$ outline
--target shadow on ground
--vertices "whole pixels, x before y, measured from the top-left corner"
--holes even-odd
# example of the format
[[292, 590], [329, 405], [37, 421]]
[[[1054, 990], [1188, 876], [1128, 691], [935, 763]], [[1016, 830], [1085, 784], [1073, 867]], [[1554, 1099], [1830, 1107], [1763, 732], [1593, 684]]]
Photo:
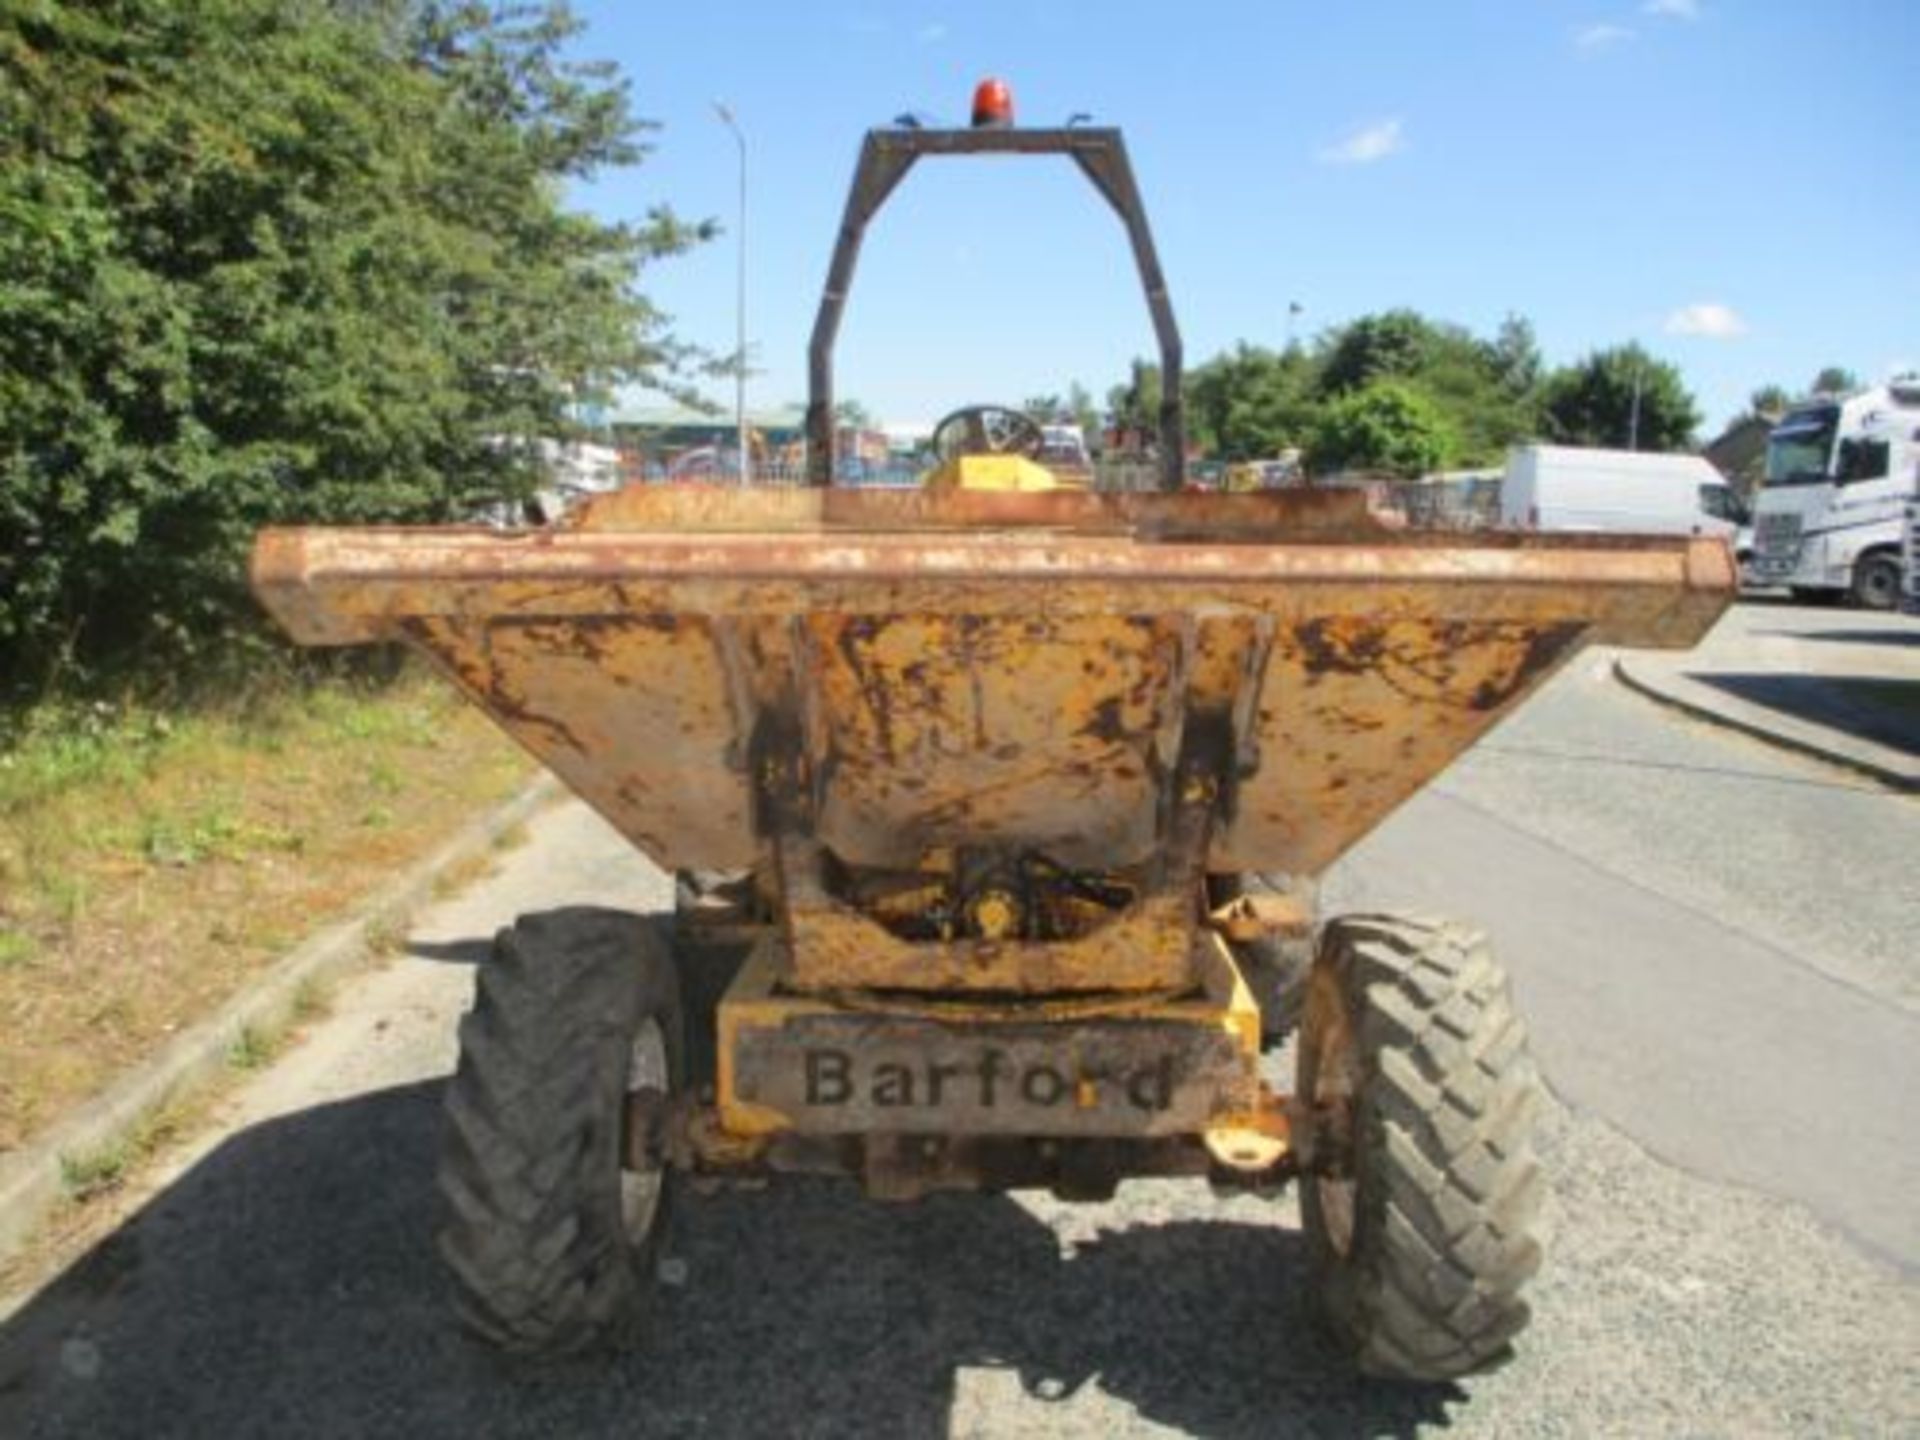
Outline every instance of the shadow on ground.
[[1782, 637], [1802, 641], [1886, 646], [1897, 648], [1920, 648], [1920, 625], [1880, 629], [1810, 630], [1758, 630], [1751, 632], [1758, 637]]
[[[1304, 1246], [1293, 1230], [1246, 1222], [1136, 1224], [1062, 1258], [1054, 1232], [1010, 1199], [950, 1197], [903, 1208], [865, 1202], [848, 1186], [817, 1180], [687, 1201], [675, 1250], [687, 1262], [687, 1283], [662, 1293], [648, 1337], [622, 1353], [546, 1366], [503, 1363], [457, 1336], [444, 1310], [429, 1238], [437, 1215], [430, 1178], [438, 1123], [438, 1085], [422, 1083], [300, 1113], [235, 1135], [95, 1249], [0, 1331], [0, 1432], [12, 1436], [626, 1434], [931, 1436], [962, 1423], [990, 1431], [1052, 1423], [1098, 1431], [1113, 1413], [1089, 1404], [1102, 1391], [1152, 1420], [1199, 1435], [1400, 1434], [1447, 1421], [1461, 1391], [1385, 1387], [1354, 1379], [1318, 1337], [1307, 1312]], [[977, 1367], [1004, 1372], [968, 1389], [965, 1416], [953, 1413], [956, 1372]]]
[[493, 941], [491, 937], [483, 936], [447, 941], [431, 941], [409, 938], [404, 947], [408, 955], [417, 958], [458, 964], [477, 965], [485, 962], [491, 953]]
[[1920, 755], [1920, 682], [1891, 679], [1752, 673], [1707, 672], [1690, 674], [1690, 678], [1748, 702], [1886, 746], [1907, 755]]

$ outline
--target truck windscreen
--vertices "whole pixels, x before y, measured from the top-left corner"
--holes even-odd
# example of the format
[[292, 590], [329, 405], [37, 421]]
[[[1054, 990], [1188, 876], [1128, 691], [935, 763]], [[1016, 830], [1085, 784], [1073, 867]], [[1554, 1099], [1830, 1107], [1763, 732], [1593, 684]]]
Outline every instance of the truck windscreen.
[[1769, 486], [1820, 483], [1830, 478], [1829, 466], [1839, 415], [1837, 407], [1826, 407], [1819, 410], [1798, 412], [1789, 416], [1773, 430], [1768, 443], [1766, 461], [1766, 482]]

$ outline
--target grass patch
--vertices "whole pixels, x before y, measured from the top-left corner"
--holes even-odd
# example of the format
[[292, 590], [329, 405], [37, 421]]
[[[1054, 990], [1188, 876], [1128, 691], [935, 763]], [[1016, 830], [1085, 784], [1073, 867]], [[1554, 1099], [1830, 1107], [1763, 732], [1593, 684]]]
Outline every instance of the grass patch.
[[122, 1142], [115, 1142], [96, 1150], [59, 1157], [62, 1183], [69, 1198], [78, 1201], [87, 1201], [118, 1187], [125, 1175], [131, 1161], [128, 1146]]
[[249, 1071], [264, 1067], [280, 1049], [282, 1037], [251, 1025], [243, 1025], [229, 1043], [226, 1054], [227, 1065], [236, 1070]]
[[330, 1014], [332, 1007], [332, 989], [326, 982], [310, 977], [297, 986], [291, 1002], [291, 1018], [296, 1025], [309, 1023]]
[[[164, 712], [128, 704], [45, 705], [0, 716], [0, 1152], [14, 1149], [61, 1112], [215, 1009], [294, 943], [445, 842], [460, 826], [525, 783], [530, 763], [482, 717], [424, 673], [384, 682], [337, 678], [250, 695], [228, 706]], [[262, 1034], [236, 1046], [230, 1058], [244, 1070], [277, 1037]], [[377, 948], [398, 949], [405, 933], [391, 924], [368, 937]]]
[[480, 853], [465, 858], [448, 866], [435, 877], [432, 887], [432, 897], [437, 900], [449, 898], [476, 882], [496, 872], [498, 864], [490, 854]]
[[404, 950], [408, 936], [408, 926], [404, 919], [394, 916], [378, 916], [369, 922], [362, 931], [364, 945], [368, 952], [377, 957], [387, 957], [399, 954]]
[[32, 936], [18, 930], [0, 929], [0, 971], [27, 965], [31, 962], [38, 947]]

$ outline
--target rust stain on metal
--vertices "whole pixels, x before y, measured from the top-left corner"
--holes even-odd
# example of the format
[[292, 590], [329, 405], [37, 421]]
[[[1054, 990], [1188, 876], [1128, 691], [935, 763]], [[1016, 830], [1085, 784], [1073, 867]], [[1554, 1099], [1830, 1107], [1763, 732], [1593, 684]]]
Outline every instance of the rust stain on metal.
[[1265, 1109], [1258, 1080], [1259, 1030], [1257, 1006], [1223, 947], [1209, 936], [1201, 951], [1196, 977], [1173, 995], [1148, 996], [1119, 1010], [1037, 1005], [962, 1004], [945, 1013], [926, 1007], [847, 1007], [840, 996], [794, 995], [776, 941], [762, 941], [719, 1006], [720, 1108], [729, 1132], [745, 1135], [783, 1130], [817, 1134], [915, 1130], [915, 1113], [938, 1110], [941, 1130], [970, 1134], [1151, 1135], [1193, 1133], [1213, 1123], [1242, 1124]]
[[[1135, 1146], [1129, 1165], [1263, 1174], [1292, 1158], [1282, 1102], [1258, 1086], [1259, 1014], [1224, 945], [1304, 930], [1310, 917], [1274, 899], [1204, 909], [1208, 872], [1320, 872], [1587, 643], [1693, 644], [1729, 602], [1734, 575], [1725, 544], [1672, 538], [1400, 533], [1376, 525], [1357, 494], [1301, 492], [1243, 496], [733, 491], [652, 486], [596, 500], [567, 529], [521, 536], [474, 530], [266, 531], [255, 546], [252, 581], [265, 606], [304, 644], [401, 640], [426, 653], [479, 706], [663, 868], [750, 870], [760, 919], [756, 956], [721, 1006], [717, 1110], [647, 1124], [708, 1164], [851, 1165], [888, 1193], [918, 1193], [962, 1176], [1052, 1174], [1064, 1184], [1097, 1184], [1100, 1150], [1064, 1169], [1023, 1146], [1038, 1129], [1083, 1146]], [[937, 1157], [869, 1141], [861, 1153], [831, 1149], [863, 1131], [910, 1128], [920, 1114], [936, 1130], [981, 1132]], [[1006, 1105], [990, 1096], [1003, 1062], [1031, 1084]]]
[[[266, 531], [255, 546], [255, 591], [298, 640], [324, 645], [398, 638], [428, 652], [473, 699], [662, 866], [724, 869], [765, 864], [774, 824], [792, 825], [840, 867], [894, 867], [932, 847], [993, 846], [1044, 853], [1070, 870], [1110, 873], [1165, 858], [1178, 798], [1175, 759], [1197, 726], [1210, 735], [1207, 867], [1319, 871], [1465, 748], [1544, 676], [1589, 642], [1689, 645], [1716, 619], [1732, 592], [1732, 562], [1719, 542], [1666, 538], [1385, 531], [1354, 495], [1301, 492], [1245, 496], [727, 491], [651, 486], [595, 501], [569, 529], [527, 536], [474, 530]], [[1102, 974], [1097, 955], [959, 940], [913, 952], [933, 975], [1026, 987], [1025, 966], [1072, 989]], [[824, 909], [797, 924], [832, 969], [882, 974], [910, 960], [862, 961], [863, 929]], [[751, 738], [776, 714], [794, 737], [777, 806], [757, 798]], [[1143, 957], [1200, 922], [1191, 907], [1141, 941], [1132, 985], [1158, 984], [1168, 966]]]
[[1192, 904], [1176, 896], [1151, 897], [1080, 938], [1016, 942], [969, 938], [903, 940], [849, 906], [804, 900], [790, 907], [787, 932], [791, 946], [789, 982], [798, 990], [821, 994], [856, 988], [972, 994], [1040, 994], [1177, 990], [1192, 983], [1195, 919]]

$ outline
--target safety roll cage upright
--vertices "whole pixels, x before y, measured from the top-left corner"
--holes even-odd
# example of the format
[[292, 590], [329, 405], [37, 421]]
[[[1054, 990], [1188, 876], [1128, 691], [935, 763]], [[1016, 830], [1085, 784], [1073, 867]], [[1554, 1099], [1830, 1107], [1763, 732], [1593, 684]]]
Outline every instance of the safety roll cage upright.
[[1181, 397], [1182, 344], [1155, 246], [1121, 132], [1111, 127], [949, 129], [875, 128], [865, 136], [809, 345], [808, 480], [813, 487], [832, 484], [836, 456], [833, 357], [840, 321], [867, 225], [921, 156], [1002, 154], [1070, 156], [1116, 213], [1126, 229], [1158, 342], [1162, 383], [1159, 428], [1160, 489], [1171, 494], [1183, 489], [1185, 477], [1184, 413]]

